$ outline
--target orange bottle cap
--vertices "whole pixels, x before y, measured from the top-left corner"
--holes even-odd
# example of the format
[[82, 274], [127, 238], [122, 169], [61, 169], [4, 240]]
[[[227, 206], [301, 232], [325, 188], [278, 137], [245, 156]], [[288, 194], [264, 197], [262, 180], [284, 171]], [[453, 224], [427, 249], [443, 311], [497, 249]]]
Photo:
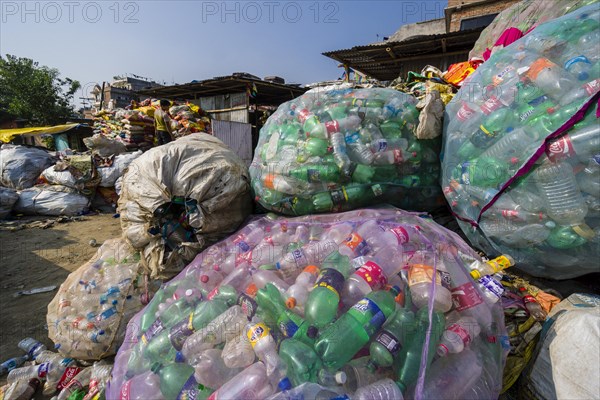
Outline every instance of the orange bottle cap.
[[307, 272], [311, 274], [315, 275], [319, 273], [319, 269], [317, 266], [313, 265], [308, 265], [310, 266], [305, 267], [303, 271], [303, 272]]
[[294, 297], [290, 297], [286, 300], [286, 304], [287, 308], [291, 309], [295, 308], [297, 303], [295, 298]]
[[250, 283], [246, 289], [246, 293], [251, 296], [255, 296], [258, 290], [258, 289], [255, 283]]

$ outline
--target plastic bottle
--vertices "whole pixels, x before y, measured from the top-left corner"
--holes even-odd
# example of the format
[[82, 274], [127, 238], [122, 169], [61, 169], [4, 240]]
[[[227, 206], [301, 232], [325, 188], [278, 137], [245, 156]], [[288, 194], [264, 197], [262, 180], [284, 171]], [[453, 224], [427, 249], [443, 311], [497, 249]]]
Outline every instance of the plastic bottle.
[[529, 293], [525, 287], [519, 287], [518, 290], [519, 295], [523, 298], [523, 301], [527, 310], [531, 317], [538, 321], [543, 321], [547, 318], [547, 313], [543, 309], [536, 299], [531, 295]]
[[197, 382], [212, 389], [217, 389], [236, 375], [241, 372], [241, 368], [228, 368], [224, 363], [222, 356], [222, 351], [218, 349], [206, 349], [198, 355], [196, 364], [194, 366], [195, 370], [194, 377]]
[[270, 329], [262, 322], [255, 323], [251, 323], [246, 326], [246, 335], [259, 360], [263, 362], [267, 368], [267, 374], [270, 378], [272, 382], [276, 384], [286, 377], [286, 370], [285, 365], [280, 358], [277, 351], [277, 346], [274, 339], [270, 333]]
[[397, 384], [391, 379], [384, 379], [358, 389], [352, 397], [352, 399], [361, 400], [389, 400], [387, 399], [403, 400], [403, 395]]
[[397, 377], [397, 383], [403, 393], [405, 393], [407, 388], [415, 383], [418, 377], [421, 366], [422, 359], [427, 333], [429, 333], [429, 345], [425, 362], [426, 367], [430, 364], [434, 356], [438, 341], [442, 333], [444, 322], [444, 315], [440, 312], [433, 311], [431, 322], [429, 319], [428, 310], [426, 306], [416, 313], [417, 327], [412, 337], [408, 339], [398, 355], [394, 360], [393, 367]]
[[473, 317], [467, 316], [463, 316], [455, 322], [446, 327], [439, 344], [437, 348], [437, 352], [438, 356], [445, 356], [449, 354], [459, 353], [465, 349], [481, 331], [479, 324]]
[[391, 367], [394, 359], [397, 355], [404, 342], [409, 338], [411, 333], [415, 326], [415, 317], [413, 312], [405, 308], [399, 308], [390, 316], [381, 329], [375, 336], [370, 345], [370, 360], [369, 365], [372, 370], [375, 367]]
[[337, 132], [331, 135], [330, 141], [333, 151], [333, 156], [336, 164], [344, 176], [348, 177], [350, 174], [352, 162], [348, 156], [346, 144], [344, 134]]
[[351, 160], [361, 164], [368, 165], [372, 164], [374, 160], [374, 155], [370, 147], [367, 143], [364, 143], [359, 132], [355, 132], [345, 137], [346, 143], [346, 147]]
[[551, 218], [559, 224], [568, 225], [577, 225], [582, 224], [588, 210], [578, 186], [571, 166], [568, 163], [561, 162], [554, 164], [550, 163], [546, 163], [537, 168], [534, 173], [535, 181], [536, 185], [545, 204], [546, 211]]
[[71, 358], [65, 358], [61, 355], [47, 350], [38, 354], [36, 358], [36, 362], [40, 363], [40, 369], [39, 371], [45, 374], [45, 381], [43, 391], [44, 395], [51, 395], [57, 390], [57, 386], [67, 368], [75, 366], [75, 360]]
[[480, 381], [483, 367], [482, 362], [477, 356], [475, 352], [469, 349], [466, 349], [459, 354], [448, 357], [441, 358], [435, 361], [428, 370], [423, 389], [423, 399], [439, 399], [446, 398], [461, 399], [468, 398], [467, 393]]
[[377, 291], [369, 293], [366, 297], [357, 303], [336, 321], [323, 330], [315, 343], [314, 349], [327, 369], [336, 370], [340, 368], [354, 356], [369, 340], [379, 329], [395, 309], [395, 302], [394, 298], [398, 293], [398, 287], [391, 291]]
[[586, 168], [577, 175], [578, 184], [581, 190], [597, 198], [600, 198], [600, 155], [593, 157], [589, 160]]
[[286, 339], [281, 342], [279, 349], [279, 356], [287, 366], [287, 376], [295, 386], [299, 385], [305, 382], [315, 382], [322, 367], [322, 362], [314, 351], [312, 346], [295, 339]]
[[373, 291], [383, 288], [387, 282], [387, 277], [382, 267], [376, 262], [372, 260], [368, 260], [348, 278], [345, 282], [342, 298], [344, 304], [349, 306], [354, 304], [367, 294]]
[[7, 379], [7, 383], [11, 384], [18, 381], [23, 380], [27, 381], [31, 379], [44, 379], [47, 373], [46, 369], [49, 365], [44, 364], [40, 365], [35, 365], [12, 369], [8, 374]]
[[515, 263], [514, 259], [510, 256], [506, 254], [505, 254], [488, 261], [483, 262], [477, 261], [473, 262], [470, 266], [471, 271], [470, 273], [473, 279], [478, 279], [485, 275], [489, 275], [493, 274], [510, 267], [514, 265]]
[[554, 99], [559, 100], [564, 93], [567, 93], [576, 87], [576, 82], [561, 68], [547, 58], [541, 57], [531, 64], [527, 73], [527, 77], [533, 81], [539, 88], [543, 90], [546, 94]]
[[88, 386], [90, 382], [92, 371], [92, 367], [88, 367], [83, 369], [73, 378], [67, 383], [61, 391], [58, 396], [58, 400], [66, 400], [73, 393], [77, 390], [80, 390]]
[[347, 117], [340, 119], [317, 124], [309, 130], [307, 130], [307, 126], [305, 126], [305, 131], [308, 136], [311, 137], [326, 139], [330, 137], [334, 133], [339, 132], [343, 133], [352, 132], [356, 130], [361, 123], [361, 119], [357, 116], [351, 115]]
[[524, 162], [524, 157], [529, 156], [528, 151], [530, 147], [534, 144], [537, 138], [533, 135], [526, 132], [521, 128], [517, 128], [507, 133], [501, 138], [483, 152], [479, 157], [494, 159], [512, 164], [514, 164], [514, 158]]
[[304, 399], [325, 400], [329, 400], [338, 396], [339, 394], [327, 388], [315, 383], [307, 382], [290, 389], [279, 392], [268, 398], [268, 400], [291, 400]]
[[257, 288], [261, 289], [268, 283], [273, 284], [282, 294], [286, 292], [289, 288], [289, 284], [282, 280], [277, 273], [267, 270], [258, 270], [252, 273], [252, 281], [256, 284]]
[[248, 367], [228, 381], [211, 395], [207, 400], [223, 400], [249, 398], [256, 399], [265, 399], [276, 391], [271, 385], [267, 376], [266, 367], [263, 362], [257, 362]]
[[[411, 264], [409, 271], [408, 283], [410, 290], [412, 301], [418, 309], [428, 305], [434, 271], [432, 266], [421, 264]], [[433, 302], [434, 311], [448, 312], [452, 306], [452, 299], [451, 292], [442, 285], [441, 277], [439, 271], [440, 266], [438, 266], [438, 270], [435, 276], [435, 290]]]
[[222, 356], [224, 364], [229, 368], [240, 368], [249, 366], [255, 361], [256, 355], [244, 331], [241, 334], [234, 338], [227, 341], [223, 349]]
[[585, 99], [590, 97], [596, 93], [600, 90], [600, 77], [594, 80], [586, 83], [563, 94], [559, 101], [562, 106], [574, 103], [583, 101]]
[[236, 336], [242, 331], [243, 327], [247, 322], [247, 316], [239, 305], [234, 305], [213, 320], [206, 326], [195, 332], [184, 341], [181, 351], [187, 362], [191, 365], [197, 364], [196, 357], [204, 351], [226, 341], [228, 338], [232, 338]]
[[509, 221], [499, 221], [495, 218], [487, 219], [484, 213], [484, 218], [480, 221], [480, 226], [487, 236], [497, 239], [511, 246], [524, 247], [534, 244], [538, 244], [547, 239], [550, 234], [550, 230], [547, 226], [540, 224], [528, 224], [521, 226]]
[[330, 182], [337, 182], [340, 178], [340, 170], [338, 165], [325, 163], [321, 164], [306, 165], [291, 170], [290, 175], [295, 178], [311, 183]]
[[7, 400], [30, 400], [34, 395], [38, 388], [40, 384], [39, 380], [34, 378], [29, 380], [22, 380], [12, 383], [3, 395], [3, 398]]
[[22, 340], [18, 343], [18, 347], [26, 353], [27, 353], [30, 359], [35, 359], [38, 354], [47, 349], [45, 345], [34, 339], [29, 337]]
[[315, 283], [319, 274], [319, 268], [313, 265], [308, 265], [298, 276], [294, 284], [289, 287], [285, 294], [287, 297], [286, 302], [286, 306], [291, 309], [298, 307], [302, 314], [304, 314], [304, 305], [305, 305], [309, 295], [309, 291], [311, 290]]
[[173, 400], [181, 398], [195, 398], [200, 390], [194, 376], [194, 368], [184, 363], [174, 363], [166, 365], [156, 364], [152, 366], [152, 371], [160, 377], [160, 391], [166, 400]]
[[345, 384], [346, 380], [347, 380], [346, 373], [342, 371], [338, 371], [333, 373], [331, 373], [324, 369], [320, 369], [317, 379], [320, 384], [329, 387], [333, 387], [337, 385], [341, 385]]
[[121, 387], [120, 392], [121, 399], [126, 400], [145, 400], [150, 399], [163, 400], [164, 398], [160, 389], [160, 379], [158, 375], [151, 371], [150, 371], [137, 375], [131, 379], [124, 382]]
[[582, 160], [600, 153], [600, 125], [596, 124], [592, 124], [573, 131], [549, 142], [546, 149], [546, 154], [551, 161], [556, 162], [562, 159], [577, 156]]
[[113, 365], [102, 360], [95, 363], [92, 367], [92, 372], [89, 385], [88, 391], [82, 400], [90, 400], [94, 398], [98, 393], [102, 393], [106, 387], [109, 378], [113, 369]]
[[11, 358], [0, 364], [0, 375], [3, 375], [18, 367], [22, 366], [29, 358], [27, 355], [23, 355], [25, 356], [15, 357]]

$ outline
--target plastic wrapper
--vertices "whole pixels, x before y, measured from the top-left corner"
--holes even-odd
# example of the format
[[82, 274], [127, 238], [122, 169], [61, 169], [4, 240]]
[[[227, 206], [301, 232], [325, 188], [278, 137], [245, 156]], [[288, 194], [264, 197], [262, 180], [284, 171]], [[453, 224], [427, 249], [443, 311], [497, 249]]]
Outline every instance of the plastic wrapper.
[[[419, 120], [419, 112], [416, 107], [417, 101], [414, 97], [391, 89], [374, 88], [366, 89], [345, 88], [329, 90], [313, 90], [289, 102], [282, 104], [261, 129], [255, 156], [250, 169], [253, 187], [259, 204], [270, 210], [290, 215], [301, 215], [325, 212], [337, 212], [373, 204], [388, 203], [410, 210], [430, 210], [443, 203], [438, 183], [439, 173], [439, 147], [442, 140], [416, 140], [415, 133]], [[423, 135], [434, 138], [436, 133]]]
[[81, 215], [87, 211], [90, 201], [88, 197], [82, 195], [76, 190], [65, 186], [57, 185], [42, 185], [23, 190], [19, 192], [19, 198], [14, 205], [14, 211], [28, 215], [40, 215], [57, 216], [62, 215], [66, 216]]
[[317, 391], [332, 396], [350, 395], [383, 387], [397, 399], [402, 392], [405, 398], [496, 399], [501, 386], [506, 332], [498, 295], [470, 276], [471, 268], [481, 268], [482, 260], [458, 235], [439, 226], [429, 218], [389, 207], [376, 209], [364, 209], [335, 214], [287, 218], [270, 215], [255, 218], [230, 237], [206, 249], [176, 277], [161, 287], [147, 306], [130, 321], [123, 346], [118, 351], [106, 397], [155, 398], [267, 398], [284, 399], [300, 391], [305, 398], [315, 398]]
[[446, 109], [442, 184], [446, 197], [459, 221], [460, 226], [473, 244], [489, 254], [504, 253], [512, 255], [519, 267], [536, 276], [558, 279], [568, 278], [599, 270], [600, 242], [600, 136], [597, 102], [600, 88], [599, 3], [541, 25], [524, 37], [496, 53], [473, 74]]
[[236, 229], [251, 212], [251, 203], [248, 171], [242, 160], [220, 140], [205, 134], [196, 134], [150, 150], [134, 160], [129, 166], [122, 180], [118, 206], [124, 236], [134, 248], [142, 250], [144, 264], [154, 277], [171, 277], [182, 269], [204, 247], [219, 240]]
[[502, 11], [483, 31], [469, 54], [469, 58], [477, 57], [481, 57], [486, 48], [492, 49], [495, 43], [505, 30], [511, 27], [515, 27], [525, 33], [535, 26], [562, 16], [577, 9], [595, 2], [595, 0], [555, 0], [551, 2], [544, 0], [523, 0]]
[[137, 152], [121, 154], [116, 156], [115, 157], [112, 165], [108, 167], [98, 168], [98, 174], [100, 175], [101, 179], [99, 186], [104, 187], [114, 187], [116, 182], [123, 174], [131, 162], [141, 155], [143, 151], [135, 151]]
[[14, 189], [7, 188], [0, 186], [0, 219], [6, 218], [10, 213], [14, 205], [19, 197], [18, 193]]
[[6, 144], [0, 148], [0, 185], [18, 190], [31, 187], [35, 184], [41, 172], [54, 163], [52, 156], [47, 151], [36, 148]]
[[48, 334], [59, 352], [66, 357], [85, 360], [97, 360], [115, 354], [124, 339], [126, 324], [136, 312], [143, 308], [143, 300], [148, 298], [152, 288], [140, 275], [143, 270], [140, 265], [139, 253], [132, 249], [122, 238], [107, 240], [98, 250], [94, 257], [68, 276], [49, 305], [47, 314]]

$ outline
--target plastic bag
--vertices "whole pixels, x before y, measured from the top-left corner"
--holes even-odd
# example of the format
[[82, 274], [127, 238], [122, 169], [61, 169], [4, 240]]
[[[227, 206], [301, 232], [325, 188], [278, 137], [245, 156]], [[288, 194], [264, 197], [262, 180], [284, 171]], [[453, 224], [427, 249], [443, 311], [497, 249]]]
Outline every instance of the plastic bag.
[[132, 153], [128, 153], [117, 155], [114, 159], [113, 163], [110, 167], [98, 168], [98, 174], [100, 175], [101, 179], [99, 186], [104, 187], [111, 187], [115, 186], [115, 182], [122, 176], [125, 170], [129, 165], [134, 160], [142, 154], [141, 150]]
[[257, 148], [250, 170], [257, 201], [267, 209], [290, 215], [301, 215], [323, 212], [341, 211], [372, 204], [387, 203], [414, 210], [430, 210], [443, 203], [438, 186], [439, 168], [438, 156], [440, 140], [416, 140], [415, 133], [419, 116], [415, 97], [389, 89], [347, 89], [310, 92], [281, 105], [261, 129]]
[[143, 260], [153, 277], [171, 277], [182, 269], [203, 247], [220, 239], [237, 228], [251, 211], [251, 204], [248, 171], [242, 160], [217, 138], [199, 133], [150, 150], [133, 161], [129, 166], [122, 180], [122, 187], [118, 205], [121, 223], [125, 237], [136, 249], [143, 249]]
[[0, 186], [0, 219], [6, 218], [10, 213], [14, 205], [19, 197], [18, 193], [14, 189], [7, 188]]
[[75, 189], [79, 189], [83, 188], [83, 182], [79, 182], [72, 174], [68, 169], [60, 171], [56, 171], [54, 166], [51, 166], [43, 171], [40, 176], [44, 180], [48, 183], [54, 185], [60, 185], [68, 187]]
[[489, 254], [504, 253], [512, 255], [518, 266], [533, 275], [557, 279], [573, 277], [599, 270], [600, 242], [600, 128], [597, 118], [597, 100], [600, 87], [600, 53], [597, 49], [600, 32], [600, 4], [595, 4], [542, 25], [508, 47], [497, 52], [473, 74], [446, 109], [442, 183], [446, 197], [459, 221], [460, 226], [473, 244]]
[[105, 157], [118, 154], [125, 153], [127, 149], [124, 143], [117, 140], [110, 139], [102, 134], [95, 134], [91, 137], [83, 139], [84, 143], [88, 149], [92, 150], [92, 154], [97, 154], [103, 157]]
[[14, 211], [28, 215], [40, 215], [57, 216], [62, 215], [67, 216], [80, 215], [87, 211], [90, 199], [82, 195], [76, 190], [65, 186], [57, 185], [42, 185], [23, 190], [19, 192], [19, 199], [14, 205]]
[[176, 277], [160, 289], [148, 305], [129, 322], [125, 343], [118, 351], [106, 398], [117, 398], [119, 393], [127, 392], [138, 398], [159, 397], [158, 386], [165, 399], [204, 397], [216, 389], [211, 398], [245, 398], [249, 392], [258, 398], [266, 398], [275, 392], [307, 382], [319, 382], [331, 392], [350, 395], [367, 384], [390, 377], [399, 382], [396, 392], [403, 391], [408, 398], [463, 398], [497, 398], [501, 383], [505, 353], [501, 344], [506, 335], [499, 298], [491, 299], [486, 288], [470, 277], [468, 268], [480, 268], [482, 262], [478, 255], [454, 233], [442, 228], [429, 218], [390, 207], [287, 219], [271, 215], [255, 218], [231, 237], [206, 249]]
[[98, 360], [116, 353], [124, 338], [126, 325], [133, 315], [143, 308], [142, 300], [148, 296], [148, 285], [144, 285], [144, 281], [139, 275], [142, 271], [139, 261], [139, 253], [133, 250], [122, 238], [107, 240], [98, 250], [94, 257], [68, 276], [48, 306], [47, 320], [49, 337], [55, 344], [58, 351], [66, 357], [85, 360]]
[[481, 57], [487, 48], [492, 49], [496, 41], [507, 28], [514, 27], [519, 29], [524, 33], [528, 31], [535, 26], [562, 16], [579, 8], [595, 2], [595, 0], [555, 0], [551, 2], [544, 0], [523, 0], [502, 11], [482, 32], [469, 54], [469, 58], [477, 57]]
[[3, 186], [20, 190], [33, 186], [36, 182], [41, 172], [48, 167], [53, 164], [53, 158], [49, 153], [41, 149], [5, 144], [0, 149], [0, 184]]
[[[520, 393], [524, 393], [524, 398], [588, 399], [600, 397], [600, 372], [596, 367], [599, 353], [600, 333], [598, 326], [600, 322], [600, 297], [590, 294], [573, 294], [556, 306], [551, 313], [546, 323], [532, 362], [523, 376]], [[572, 334], [577, 331], [577, 335]]]

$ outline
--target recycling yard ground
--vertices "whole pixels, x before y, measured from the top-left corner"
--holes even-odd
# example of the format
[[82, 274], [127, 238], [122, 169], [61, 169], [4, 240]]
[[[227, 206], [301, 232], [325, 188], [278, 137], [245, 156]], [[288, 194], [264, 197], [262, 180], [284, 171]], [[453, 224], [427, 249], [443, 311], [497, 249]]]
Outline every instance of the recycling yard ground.
[[[41, 227], [25, 227], [19, 230], [19, 225], [25, 223], [29, 226], [44, 226], [48, 220], [55, 222], [56, 218], [42, 217], [26, 217], [13, 221], [0, 223], [0, 275], [1, 289], [3, 294], [0, 298], [0, 353], [3, 359], [22, 355], [16, 344], [24, 337], [33, 337], [46, 344], [49, 349], [53, 349], [53, 343], [49, 340], [46, 325], [47, 306], [66, 277], [93, 256], [97, 249], [89, 245], [90, 239], [95, 239], [99, 245], [108, 239], [121, 236], [120, 219], [114, 218], [111, 213], [78, 217], [82, 220], [57, 222], [45, 229]], [[14, 297], [18, 291], [56, 285], [56, 289], [50, 292]], [[0, 381], [0, 385], [5, 383], [6, 375]]]

